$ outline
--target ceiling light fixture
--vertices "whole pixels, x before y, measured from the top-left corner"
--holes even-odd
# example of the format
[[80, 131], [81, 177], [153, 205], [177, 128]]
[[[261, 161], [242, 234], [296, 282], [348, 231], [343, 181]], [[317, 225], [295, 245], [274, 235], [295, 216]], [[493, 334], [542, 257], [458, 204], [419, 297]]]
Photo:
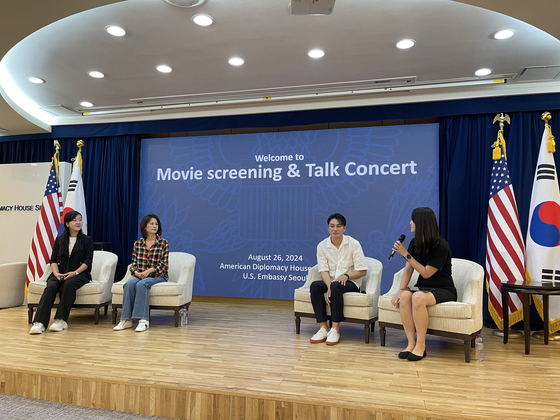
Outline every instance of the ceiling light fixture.
[[199, 6], [205, 3], [208, 0], [164, 0], [165, 2], [174, 6], [187, 8], [190, 7], [194, 7]]
[[84, 107], [91, 107], [95, 106], [90, 102], [84, 101], [79, 103], [81, 104], [80, 105]]
[[494, 38], [498, 40], [502, 40], [507, 39], [511, 37], [515, 34], [515, 31], [510, 29], [506, 29], [496, 32], [493, 36]]
[[91, 71], [87, 73], [92, 77], [94, 78], [101, 79], [99, 78], [104, 78], [104, 74], [98, 71]]
[[244, 60], [242, 58], [238, 57], [233, 57], [228, 60], [229, 64], [235, 66], [240, 66], [244, 64]]
[[166, 65], [159, 65], [155, 67], [159, 72], [166, 73], [170, 73], [172, 70], [172, 68]]
[[198, 15], [194, 15], [192, 19], [194, 23], [200, 26], [206, 27], [212, 25], [213, 21], [213, 17], [203, 14], [196, 14]]
[[322, 58], [325, 54], [325, 52], [323, 50], [319, 49], [313, 49], [309, 51], [308, 52], [308, 56], [312, 58]]
[[492, 73], [492, 70], [488, 68], [482, 68], [478, 70], [475, 73], [476, 76], [486, 76]]
[[28, 80], [28, 81], [35, 84], [41, 84], [46, 83], [46, 81], [40, 78], [36, 77], [30, 77], [26, 79]]
[[396, 45], [397, 48], [402, 49], [408, 49], [414, 46], [415, 45], [415, 41], [412, 39], [402, 39], [404, 40], [400, 40]]
[[[412, 86], [399, 86], [384, 88], [363, 89], [348, 91], [345, 90], [320, 93], [313, 93], [295, 94], [289, 93], [285, 94], [281, 94], [266, 98], [266, 100], [281, 101], [296, 99], [305, 99], [337, 97], [355, 95], [364, 95], [376, 93], [409, 92], [420, 90], [425, 90], [486, 85], [499, 85], [507, 83], [507, 79], [481, 79], [456, 82], [451, 82], [416, 85]], [[118, 114], [159, 111], [173, 109], [184, 109], [229, 104], [239, 104], [262, 103], [264, 98], [259, 93], [255, 93], [253, 97], [248, 97], [241, 99], [235, 99], [207, 98], [206, 100], [198, 102], [189, 102], [169, 104], [161, 104], [149, 106], [144, 106], [110, 109], [87, 111], [81, 114], [85, 116], [94, 115]]]
[[113, 36], [120, 37], [124, 36], [126, 33], [126, 31], [122, 28], [117, 26], [111, 25], [109, 27], [108, 25], [105, 29], [109, 34]]

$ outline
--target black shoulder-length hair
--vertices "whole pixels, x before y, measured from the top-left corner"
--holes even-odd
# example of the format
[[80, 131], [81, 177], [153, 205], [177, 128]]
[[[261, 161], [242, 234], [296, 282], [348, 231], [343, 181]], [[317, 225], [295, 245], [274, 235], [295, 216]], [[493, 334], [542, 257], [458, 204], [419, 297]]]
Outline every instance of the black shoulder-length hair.
[[440, 236], [439, 233], [436, 216], [432, 209], [428, 207], [417, 207], [412, 212], [411, 219], [415, 225], [415, 247], [417, 252], [425, 254], [430, 250], [437, 245]]
[[[68, 223], [74, 220], [79, 216], [82, 217], [81, 213], [77, 211], [70, 211], [64, 215], [64, 221], [63, 219], [64, 226], [64, 230], [60, 236], [62, 241], [58, 250], [58, 255], [61, 256], [65, 255], [69, 255], [69, 243], [70, 233], [67, 224]], [[76, 250], [78, 250], [80, 246], [80, 238], [84, 235], [82, 230], [80, 229], [77, 236], [75, 247], [77, 247]]]
[[162, 230], [162, 226], [159, 217], [155, 214], [149, 214], [145, 216], [144, 216], [142, 220], [141, 219], [140, 228], [141, 234], [144, 239], [148, 239], [147, 238], [146, 228], [148, 224], [152, 219], [156, 219], [156, 220], [158, 224], [158, 228], [157, 235], [161, 237]]

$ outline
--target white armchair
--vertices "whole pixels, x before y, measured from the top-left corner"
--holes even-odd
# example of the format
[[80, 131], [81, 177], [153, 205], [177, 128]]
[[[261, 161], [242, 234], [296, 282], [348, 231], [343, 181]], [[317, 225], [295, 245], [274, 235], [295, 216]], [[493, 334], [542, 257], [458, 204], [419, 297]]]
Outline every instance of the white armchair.
[[[113, 283], [118, 260], [117, 255], [110, 252], [95, 250], [91, 269], [92, 281], [79, 288], [76, 293], [76, 300], [73, 307], [86, 308], [94, 308], [95, 324], [99, 323], [99, 312], [101, 307], [104, 307], [104, 315], [107, 315], [108, 307], [111, 302], [111, 287]], [[47, 279], [52, 272], [50, 264], [47, 266], [43, 275], [38, 281], [29, 283], [28, 292], [28, 321], [31, 325], [34, 310], [37, 306], [45, 288]], [[58, 295], [53, 306], [57, 308], [59, 301]]]
[[[168, 281], [163, 283], [159, 283], [151, 287], [149, 295], [150, 303], [150, 309], [169, 310], [175, 310], [175, 327], [179, 326], [179, 310], [184, 307], [188, 309], [192, 299], [192, 293], [194, 278], [196, 259], [193, 255], [182, 252], [169, 252], [169, 258]], [[116, 325], [118, 308], [122, 308], [124, 284], [132, 277], [128, 266], [125, 277], [120, 281], [113, 284], [112, 290], [113, 296], [112, 311], [112, 322]]]
[[19, 263], [12, 263], [0, 264], [0, 290], [2, 291], [0, 295], [0, 308], [6, 308], [19, 306], [23, 304], [25, 295], [26, 270], [27, 265], [24, 261]]
[[[470, 348], [474, 346], [474, 339], [481, 330], [483, 322], [483, 303], [484, 269], [478, 264], [468, 260], [452, 258], [452, 274], [458, 297], [457, 302], [446, 302], [428, 307], [429, 320], [427, 333], [464, 340], [465, 362], [470, 362]], [[385, 346], [385, 331], [386, 327], [403, 329], [399, 309], [394, 307], [391, 303], [392, 296], [397, 296], [404, 268], [394, 274], [393, 285], [389, 291], [379, 298], [379, 322], [381, 341], [381, 346]], [[413, 287], [416, 283], [418, 278], [418, 272], [415, 271], [409, 283], [409, 287]]]
[[[370, 333], [374, 331], [374, 324], [377, 319], [378, 311], [378, 302], [380, 291], [382, 268], [382, 263], [375, 259], [367, 257], [365, 259], [368, 269], [367, 273], [362, 279], [361, 293], [355, 292], [344, 293], [343, 297], [344, 301], [344, 321], [364, 324], [365, 343], [369, 343]], [[314, 310], [311, 303], [310, 288], [312, 282], [321, 279], [317, 266], [313, 266], [308, 272], [307, 280], [304, 285], [294, 291], [294, 311], [296, 327], [296, 334], [300, 334], [300, 329], [301, 317], [308, 317], [315, 318]], [[327, 306], [327, 313], [330, 320], [330, 306]]]

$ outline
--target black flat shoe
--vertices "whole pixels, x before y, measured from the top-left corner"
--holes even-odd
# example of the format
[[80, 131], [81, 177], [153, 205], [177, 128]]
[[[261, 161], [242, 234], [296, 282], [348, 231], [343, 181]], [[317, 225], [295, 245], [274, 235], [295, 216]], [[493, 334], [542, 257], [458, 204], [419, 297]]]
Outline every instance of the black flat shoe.
[[402, 351], [398, 354], [398, 358], [401, 359], [407, 359], [408, 357], [411, 353], [410, 351]]
[[427, 354], [425, 350], [422, 356], [420, 356], [415, 354], [411, 352], [410, 353], [407, 358], [408, 361], [418, 361], [425, 357], [426, 357]]

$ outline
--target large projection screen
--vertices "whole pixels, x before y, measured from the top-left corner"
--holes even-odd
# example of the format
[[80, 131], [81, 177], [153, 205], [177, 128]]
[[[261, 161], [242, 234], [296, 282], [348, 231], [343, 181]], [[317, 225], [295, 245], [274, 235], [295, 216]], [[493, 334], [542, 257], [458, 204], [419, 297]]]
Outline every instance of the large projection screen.
[[346, 234], [360, 240], [366, 256], [380, 260], [384, 264], [382, 292], [389, 289], [393, 274], [405, 265], [400, 255], [388, 261], [392, 244], [403, 233], [407, 235], [406, 246], [411, 238], [409, 225], [412, 208], [426, 205], [438, 212], [438, 124], [426, 124], [291, 132], [155, 139], [142, 139], [139, 214], [156, 213], [162, 221], [163, 235], [170, 243], [170, 250], [192, 253], [197, 259], [194, 295], [278, 299], [293, 299], [293, 291], [304, 283], [307, 269], [316, 264], [316, 245], [327, 236], [327, 216], [335, 212], [343, 213], [347, 220]]

